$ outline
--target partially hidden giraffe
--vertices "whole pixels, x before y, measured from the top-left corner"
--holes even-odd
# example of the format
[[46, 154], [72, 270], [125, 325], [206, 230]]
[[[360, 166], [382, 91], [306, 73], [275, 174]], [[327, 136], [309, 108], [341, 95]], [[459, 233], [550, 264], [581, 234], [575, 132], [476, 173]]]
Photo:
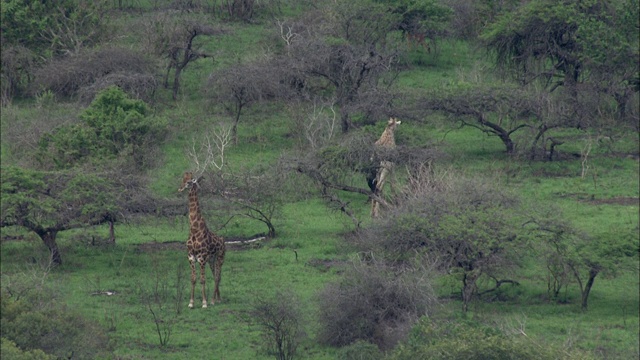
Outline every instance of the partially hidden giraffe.
[[[382, 196], [382, 191], [389, 174], [393, 167], [392, 161], [382, 160], [375, 172], [375, 176], [368, 179], [370, 188], [375, 195]], [[402, 122], [395, 118], [391, 117], [388, 122], [386, 127], [381, 136], [375, 143], [375, 146], [384, 149], [393, 149], [396, 147], [394, 134], [396, 127]], [[371, 217], [378, 217], [379, 213], [380, 203], [372, 198]]]
[[221, 269], [224, 262], [225, 253], [226, 249], [224, 239], [209, 230], [202, 216], [199, 205], [197, 192], [198, 188], [198, 178], [194, 177], [193, 172], [185, 172], [179, 192], [189, 188], [188, 198], [189, 200], [189, 214], [190, 230], [187, 242], [188, 257], [191, 269], [191, 296], [189, 304], [189, 308], [193, 308], [194, 304], [194, 295], [196, 279], [196, 262], [200, 264], [200, 280], [202, 291], [202, 307], [207, 308], [205, 280], [205, 273], [206, 263], [208, 262], [214, 277], [215, 284], [214, 291], [211, 298], [211, 305], [214, 305], [216, 300], [220, 301], [219, 285], [221, 278]]

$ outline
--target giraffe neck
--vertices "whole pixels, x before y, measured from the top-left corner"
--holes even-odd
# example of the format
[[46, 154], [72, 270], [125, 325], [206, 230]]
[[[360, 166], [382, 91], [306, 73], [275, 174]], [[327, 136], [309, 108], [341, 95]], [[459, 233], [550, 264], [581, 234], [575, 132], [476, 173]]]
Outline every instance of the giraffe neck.
[[201, 213], [197, 193], [197, 185], [193, 184], [195, 185], [191, 188], [189, 192], [189, 216], [190, 228], [191, 232], [200, 231], [203, 226], [206, 227], [204, 220]]
[[380, 139], [375, 143], [378, 145], [388, 147], [393, 147], [395, 146], [395, 142], [393, 129], [387, 127], [384, 131]]

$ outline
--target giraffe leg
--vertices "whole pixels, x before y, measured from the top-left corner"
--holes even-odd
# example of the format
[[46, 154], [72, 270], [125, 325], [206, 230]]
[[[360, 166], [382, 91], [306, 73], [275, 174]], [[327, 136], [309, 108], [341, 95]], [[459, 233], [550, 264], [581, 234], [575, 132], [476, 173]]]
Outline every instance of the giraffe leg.
[[224, 251], [223, 251], [217, 255], [210, 263], [211, 268], [214, 278], [215, 285], [214, 286], [214, 291], [211, 298], [211, 305], [215, 304], [215, 301], [221, 301], [219, 290], [219, 286], [221, 279], [221, 269], [224, 262]]
[[203, 260], [201, 263], [200, 261], [200, 279], [202, 291], [202, 307], [205, 308], [207, 307], [206, 293], [206, 289], [205, 270], [206, 264]]
[[189, 259], [191, 271], [191, 294], [190, 301], [188, 306], [189, 308], [193, 308], [194, 300], [194, 292], [195, 290], [196, 276], [195, 259], [191, 256], [190, 255]]

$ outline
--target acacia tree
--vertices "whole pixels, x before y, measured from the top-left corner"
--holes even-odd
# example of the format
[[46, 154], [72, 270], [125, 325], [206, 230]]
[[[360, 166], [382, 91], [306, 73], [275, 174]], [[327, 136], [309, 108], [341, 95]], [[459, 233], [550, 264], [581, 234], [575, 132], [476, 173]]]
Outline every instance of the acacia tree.
[[535, 103], [529, 94], [520, 89], [512, 87], [495, 87], [491, 88], [479, 86], [471, 88], [464, 88], [451, 91], [440, 91], [424, 98], [420, 105], [426, 110], [436, 111], [446, 114], [461, 125], [475, 128], [489, 135], [498, 137], [504, 145], [507, 154], [513, 154], [516, 148], [516, 144], [513, 138], [514, 134], [522, 129], [535, 127], [540, 122], [534, 108]]
[[413, 147], [400, 145], [393, 149], [387, 149], [374, 146], [375, 138], [361, 131], [353, 131], [348, 135], [328, 143], [324, 146], [306, 152], [288, 159], [289, 167], [293, 170], [304, 175], [312, 181], [320, 195], [330, 207], [348, 216], [356, 228], [360, 226], [361, 222], [356, 211], [352, 207], [347, 194], [360, 194], [365, 200], [374, 200], [380, 203], [383, 208], [390, 209], [393, 204], [400, 200], [401, 194], [392, 194], [388, 197], [383, 197], [378, 194], [368, 185], [367, 180], [371, 173], [378, 169], [381, 159], [394, 163], [397, 169], [406, 169], [409, 173], [414, 171], [425, 164], [430, 164], [441, 155], [433, 149], [422, 147]]
[[254, 103], [279, 96], [281, 86], [279, 75], [283, 72], [270, 61], [260, 60], [251, 63], [238, 65], [215, 72], [210, 75], [208, 85], [208, 90], [212, 96], [212, 104], [222, 103], [226, 109], [233, 117], [233, 123], [231, 128], [231, 132], [234, 144], [238, 143], [237, 129], [243, 112], [247, 107]]
[[50, 1], [2, 0], [0, 28], [1, 28], [3, 48], [7, 44], [24, 46], [35, 52], [40, 56], [53, 54], [74, 53], [87, 45], [95, 43], [103, 33], [104, 24], [102, 14], [101, 2], [63, 0], [54, 2]]
[[375, 258], [385, 260], [390, 263], [406, 266], [422, 256], [437, 262], [440, 270], [455, 276], [459, 282], [463, 311], [467, 311], [470, 303], [481, 291], [478, 285], [483, 278], [495, 280], [495, 287], [484, 291], [493, 291], [505, 283], [517, 283], [512, 279], [504, 278], [510, 269], [517, 266], [523, 254], [520, 250], [526, 245], [527, 237], [520, 229], [522, 222], [517, 199], [480, 179], [467, 179], [456, 174], [435, 172], [424, 166], [409, 178], [398, 203], [380, 220], [351, 238], [352, 244], [360, 251], [373, 254]]
[[[543, 216], [529, 221], [527, 226], [537, 238], [542, 240], [541, 244], [545, 251], [550, 276], [556, 279], [563, 277], [571, 278], [580, 290], [580, 304], [583, 311], [588, 310], [588, 300], [597, 276], [602, 273], [615, 274], [624, 264], [626, 259], [637, 257], [639, 250], [637, 242], [637, 230], [630, 229], [617, 231], [615, 235], [607, 234], [595, 234], [589, 235], [581, 232], [569, 224], [560, 220], [554, 219], [554, 216]], [[559, 290], [558, 286], [555, 290]]]
[[2, 185], [1, 189], [2, 203], [0, 221], [0, 227], [15, 226], [23, 227], [37, 234], [50, 251], [52, 264], [57, 265], [62, 264], [62, 257], [56, 242], [57, 234], [61, 231], [105, 223], [111, 221], [116, 215], [118, 193], [111, 182], [99, 176], [80, 172], [45, 172], [23, 169], [16, 167], [2, 167]]
[[143, 46], [149, 51], [166, 60], [166, 71], [164, 79], [164, 87], [169, 89], [171, 72], [173, 71], [172, 97], [176, 100], [180, 87], [181, 74], [188, 65], [201, 58], [213, 58], [213, 54], [201, 50], [201, 46], [195, 39], [199, 37], [223, 34], [223, 30], [207, 25], [206, 18], [190, 15], [182, 16], [170, 15], [166, 13], [160, 14], [146, 19], [143, 25], [144, 39]]
[[535, 0], [524, 3], [514, 11], [502, 14], [481, 36], [489, 50], [495, 53], [498, 65], [524, 84], [542, 80], [550, 92], [562, 87], [576, 110], [594, 98], [582, 102], [579, 96], [584, 84], [590, 84], [596, 91], [609, 95], [618, 105], [617, 115], [623, 115], [633, 92], [638, 92], [638, 56], [639, 52], [638, 15], [638, 0], [620, 0], [568, 1]]
[[353, 115], [361, 113], [368, 114], [363, 110], [375, 103], [378, 109], [389, 112], [390, 100], [384, 91], [376, 91], [384, 88], [392, 82], [393, 76], [385, 77], [391, 70], [397, 59], [397, 54], [386, 41], [387, 35], [397, 27], [398, 16], [389, 12], [385, 6], [367, 1], [333, 3], [321, 13], [313, 14], [321, 19], [310, 20], [308, 25], [297, 23], [290, 25], [291, 37], [287, 44], [287, 55], [282, 58], [283, 65], [293, 73], [294, 84], [300, 90], [304, 89], [307, 96], [311, 98], [316, 97], [327, 98], [327, 89], [331, 90], [329, 96], [332, 101], [324, 101], [335, 104], [340, 111], [341, 127], [344, 133], [353, 127]]

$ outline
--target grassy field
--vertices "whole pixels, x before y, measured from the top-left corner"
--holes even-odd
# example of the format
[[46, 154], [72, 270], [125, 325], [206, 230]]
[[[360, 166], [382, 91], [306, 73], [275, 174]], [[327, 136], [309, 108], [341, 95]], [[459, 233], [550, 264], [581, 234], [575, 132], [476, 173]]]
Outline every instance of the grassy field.
[[[262, 334], [248, 312], [256, 299], [273, 296], [278, 291], [287, 290], [301, 301], [306, 335], [298, 349], [299, 359], [336, 359], [341, 350], [317, 344], [318, 290], [338, 279], [344, 269], [357, 255], [343, 246], [343, 234], [354, 229], [348, 217], [328, 209], [322, 201], [311, 198], [286, 204], [275, 222], [278, 237], [253, 245], [230, 247], [227, 253], [221, 283], [222, 302], [206, 309], [188, 309], [189, 269], [184, 243], [190, 231], [186, 217], [171, 219], [148, 218], [116, 226], [117, 245], [106, 246], [99, 241], [109, 233], [106, 227], [61, 232], [58, 236], [64, 263], [53, 271], [47, 267], [48, 251], [36, 236], [28, 233], [23, 240], [2, 241], [2, 286], [29, 292], [28, 287], [41, 290], [48, 300], [97, 323], [108, 332], [112, 355], [107, 357], [122, 359], [269, 359], [262, 346]], [[549, 162], [533, 162], [505, 156], [501, 142], [468, 127], [450, 132], [450, 127], [435, 117], [420, 125], [404, 122], [397, 135], [398, 144], [431, 143], [447, 154], [447, 162], [439, 165], [472, 176], [488, 176], [500, 181], [529, 204], [542, 209], [555, 207], [569, 221], [598, 240], [631, 233], [637, 236], [640, 188], [638, 156], [625, 156], [637, 150], [637, 134], [631, 134], [611, 146], [594, 144], [588, 163], [578, 159]], [[627, 260], [615, 273], [598, 275], [591, 294], [588, 313], [580, 310], [580, 291], [574, 283], [562, 292], [563, 303], [547, 302], [546, 269], [537, 258], [528, 258], [519, 277], [520, 286], [505, 287], [494, 301], [475, 301], [466, 315], [461, 312], [461, 302], [451, 296], [459, 286], [446, 276], [437, 280], [443, 316], [476, 320], [541, 344], [586, 350], [603, 359], [632, 359], [639, 355], [640, 283], [638, 257]], [[150, 171], [151, 188], [157, 196], [187, 199], [176, 191], [182, 172], [188, 169], [185, 149], [202, 128], [224, 116], [209, 112], [200, 92], [203, 80], [214, 70], [258, 55], [267, 24], [239, 25], [204, 47], [218, 53], [215, 65], [202, 59], [184, 72], [183, 96], [175, 105], [157, 110], [171, 122], [172, 134], [161, 150], [163, 165]], [[273, 161], [294, 147], [287, 112], [273, 105], [249, 109], [239, 127], [240, 142], [228, 152], [228, 166], [248, 166]], [[400, 75], [399, 85], [408, 88], [430, 88], [491, 73], [479, 54], [462, 42], [441, 43], [438, 55], [414, 53], [408, 59], [414, 66]], [[226, 237], [248, 236], [265, 230], [258, 225], [238, 220], [227, 225], [219, 234]], [[5, 131], [11, 122], [28, 120], [31, 104], [19, 104], [3, 115], [1, 128]], [[364, 195], [351, 197], [355, 211], [365, 219], [369, 209]], [[586, 144], [577, 143], [562, 150], [580, 152]], [[3, 143], [2, 158], [13, 158]], [[3, 236], [12, 234], [15, 229], [3, 229]], [[221, 223], [220, 219], [206, 219], [213, 224]]]

